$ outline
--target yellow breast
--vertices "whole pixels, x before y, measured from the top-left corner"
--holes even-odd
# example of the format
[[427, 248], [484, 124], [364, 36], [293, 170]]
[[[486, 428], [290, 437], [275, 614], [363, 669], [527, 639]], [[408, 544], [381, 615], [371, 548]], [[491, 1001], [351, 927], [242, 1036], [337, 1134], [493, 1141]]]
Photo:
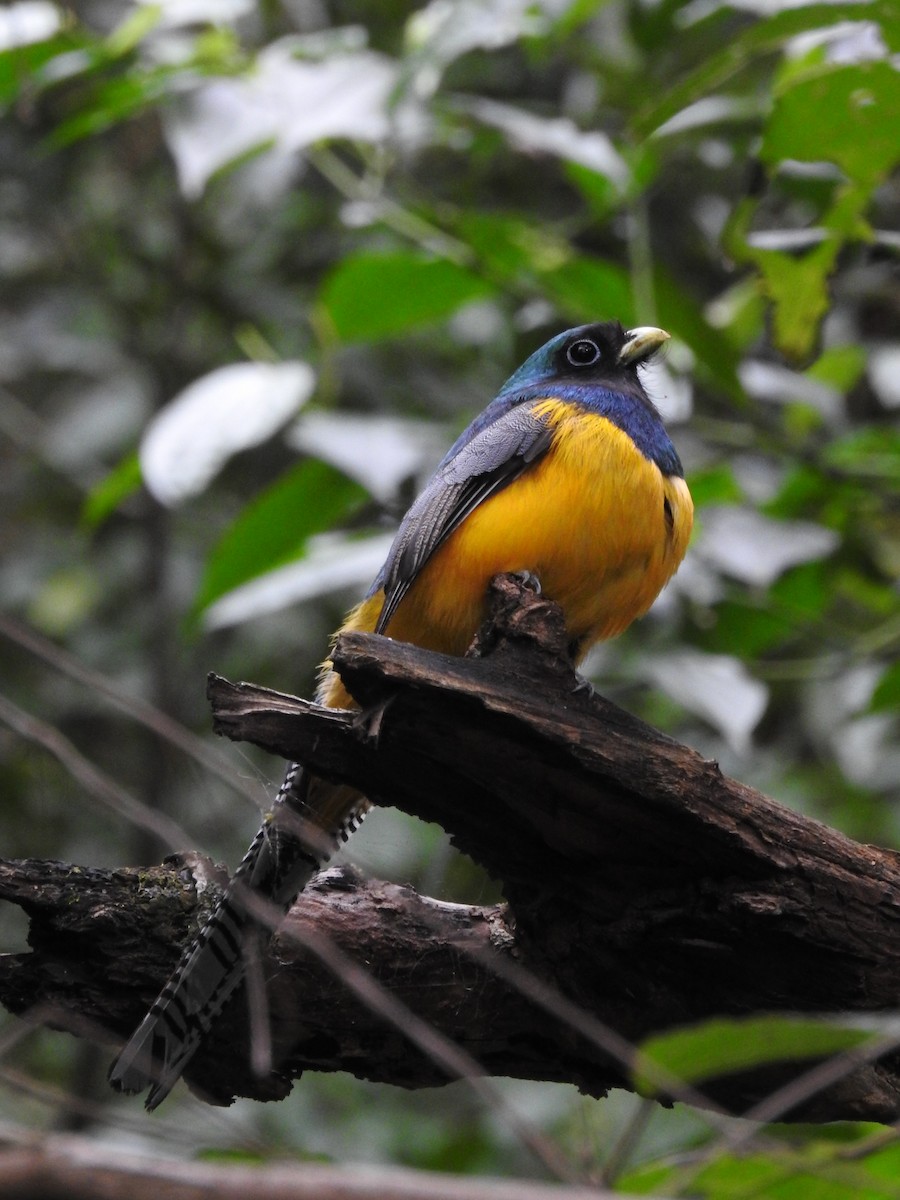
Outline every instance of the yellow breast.
[[[481, 504], [433, 555], [407, 593], [387, 629], [388, 636], [448, 653], [463, 654], [482, 620], [487, 582], [499, 572], [530, 570], [539, 577], [544, 594], [560, 604], [579, 657], [597, 640], [614, 636], [647, 610], [684, 557], [692, 525], [693, 505], [684, 479], [663, 476], [658, 467], [645, 458], [626, 434], [606, 418], [581, 411], [554, 399], [541, 401], [534, 412], [555, 425], [554, 441], [546, 454], [507, 487]], [[351, 613], [346, 628], [373, 629], [384, 597], [380, 592]], [[326, 688], [327, 702], [343, 704], [345, 693], [336, 685]]]

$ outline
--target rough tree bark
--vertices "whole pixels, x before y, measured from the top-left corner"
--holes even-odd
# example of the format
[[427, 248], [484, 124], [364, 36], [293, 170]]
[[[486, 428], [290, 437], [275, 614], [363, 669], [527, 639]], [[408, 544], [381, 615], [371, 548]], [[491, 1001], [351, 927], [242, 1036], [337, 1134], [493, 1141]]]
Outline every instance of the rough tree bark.
[[[416, 1016], [462, 1049], [488, 1074], [570, 1081], [594, 1096], [631, 1081], [615, 1035], [634, 1043], [659, 1030], [713, 1016], [763, 1011], [870, 1012], [894, 1008], [900, 989], [900, 866], [896, 852], [860, 845], [721, 774], [717, 765], [650, 728], [580, 684], [565, 656], [565, 633], [556, 607], [508, 577], [495, 581], [493, 615], [472, 658], [451, 659], [370, 635], [344, 635], [335, 649], [334, 662], [364, 713], [333, 712], [272, 691], [210, 678], [217, 729], [231, 738], [248, 740], [444, 827], [461, 848], [502, 882], [507, 904], [484, 908], [445, 904], [341, 868], [324, 874], [300, 899], [272, 944], [264, 968], [275, 1071], [259, 1077], [249, 1067], [250, 1024], [243, 995], [230, 1005], [187, 1074], [191, 1085], [219, 1104], [239, 1095], [277, 1099], [304, 1069], [337, 1070], [412, 1087], [440, 1084], [455, 1068], [417, 1033]], [[105, 871], [45, 863], [7, 863], [0, 872], [0, 895], [22, 906], [31, 918], [31, 952], [0, 959], [0, 999], [10, 1009], [58, 1025], [122, 1035], [132, 1029], [222, 882], [199, 855], [187, 855], [156, 869]], [[795, 1119], [896, 1121], [900, 1114], [900, 1057], [860, 1064], [792, 1109]], [[785, 1063], [704, 1084], [705, 1096], [732, 1112], [743, 1113], [810, 1065]]]

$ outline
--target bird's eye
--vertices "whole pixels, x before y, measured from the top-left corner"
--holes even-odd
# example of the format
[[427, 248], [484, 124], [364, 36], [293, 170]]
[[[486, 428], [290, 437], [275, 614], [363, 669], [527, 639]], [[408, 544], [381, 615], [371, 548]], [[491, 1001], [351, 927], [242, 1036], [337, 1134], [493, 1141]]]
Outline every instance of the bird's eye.
[[586, 367], [595, 364], [601, 357], [601, 352], [596, 343], [588, 339], [579, 339], [571, 344], [566, 351], [567, 360], [574, 367]]

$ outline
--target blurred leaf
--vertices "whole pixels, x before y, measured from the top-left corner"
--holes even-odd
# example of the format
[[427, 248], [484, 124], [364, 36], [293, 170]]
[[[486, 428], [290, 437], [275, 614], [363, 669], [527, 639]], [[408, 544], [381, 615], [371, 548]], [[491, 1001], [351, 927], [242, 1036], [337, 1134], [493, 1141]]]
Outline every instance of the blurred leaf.
[[439, 73], [457, 58], [480, 48], [495, 50], [528, 35], [535, 36], [545, 31], [548, 19], [541, 6], [518, 2], [508, 3], [502, 6], [479, 3], [459, 3], [449, 6], [437, 0], [416, 7], [406, 26], [406, 38], [413, 67], [420, 66], [428, 80], [426, 86], [432, 89], [437, 86]]
[[810, 464], [804, 464], [795, 467], [789, 471], [776, 496], [760, 508], [762, 512], [777, 518], [799, 518], [808, 517], [819, 513], [822, 502], [833, 492], [834, 483], [824, 471]]
[[776, 520], [748, 506], [721, 505], [704, 510], [702, 532], [696, 548], [705, 560], [727, 575], [757, 587], [769, 587], [787, 569], [801, 563], [823, 558], [837, 550], [839, 538], [835, 531], [816, 522], [796, 520]]
[[[720, 1153], [705, 1162], [699, 1160], [696, 1169], [690, 1169], [690, 1195], [701, 1200], [898, 1200], [896, 1177], [891, 1178], [887, 1166], [881, 1171], [872, 1169], [871, 1160], [842, 1159], [841, 1146], [819, 1137], [797, 1146], [787, 1146], [740, 1154]], [[653, 1165], [624, 1173], [617, 1182], [618, 1187], [629, 1194], [669, 1194], [682, 1183], [686, 1170], [676, 1164], [663, 1168]], [[887, 1162], [896, 1161], [896, 1156], [890, 1155]]]
[[511, 289], [533, 291], [540, 289], [542, 279], [553, 278], [554, 273], [567, 267], [578, 259], [571, 245], [566, 239], [551, 231], [512, 215], [467, 211], [460, 217], [455, 230], [473, 249], [485, 274], [495, 282], [502, 283]]
[[[684, 1082], [697, 1083], [775, 1063], [823, 1059], [851, 1050], [871, 1040], [873, 1034], [869, 1031], [841, 1026], [824, 1021], [772, 1015], [746, 1018], [718, 1019], [649, 1038], [640, 1046], [641, 1055], [669, 1074]], [[644, 1095], [654, 1095], [659, 1090], [648, 1068], [640, 1067], [635, 1075], [635, 1085]]]
[[[540, 250], [541, 239], [539, 230], [518, 217], [466, 210], [461, 214], [454, 231], [471, 246], [484, 269], [493, 277], [503, 282], [514, 280], [532, 267], [532, 260]], [[567, 250], [563, 248], [562, 257], [566, 258]]]
[[900, 409], [900, 343], [888, 343], [875, 346], [868, 355], [867, 370], [869, 383], [884, 408], [893, 411]]
[[836, 22], [873, 20], [896, 25], [896, 12], [890, 0], [876, 0], [872, 3], [819, 3], [805, 4], [775, 13], [771, 18], [756, 21], [729, 38], [724, 48], [704, 59], [702, 65], [686, 76], [680, 83], [666, 89], [662, 99], [656, 99], [640, 111], [634, 122], [634, 131], [645, 137], [687, 107], [712, 93], [761, 55], [770, 53], [798, 35], [817, 29], [833, 27]]
[[60, 27], [62, 18], [57, 6], [44, 0], [20, 0], [4, 6], [0, 11], [0, 47], [4, 50], [23, 47], [33, 44], [47, 41], [57, 33]]
[[796, 399], [785, 405], [782, 410], [782, 424], [784, 435], [793, 443], [802, 444], [807, 442], [818, 432], [823, 428], [825, 420], [821, 405], [814, 404], [800, 399]]
[[716, 605], [714, 611], [714, 623], [703, 631], [703, 645], [706, 650], [715, 653], [735, 655], [744, 661], [752, 662], [764, 654], [785, 643], [796, 631], [796, 627], [789, 619], [767, 607], [756, 606], [731, 600], [726, 600]]
[[799, 621], [815, 621], [825, 613], [832, 599], [831, 582], [831, 572], [827, 564], [821, 561], [813, 561], [793, 567], [774, 583], [769, 593], [770, 600], [787, 615], [796, 630]]
[[141, 488], [143, 480], [138, 456], [136, 452], [125, 456], [113, 470], [98, 484], [89, 493], [82, 510], [82, 520], [87, 527], [92, 529], [103, 523], [125, 500]]
[[540, 273], [540, 283], [544, 292], [552, 298], [566, 318], [576, 323], [585, 323], [605, 319], [617, 319], [627, 326], [638, 323], [634, 310], [629, 277], [623, 269], [612, 263], [585, 255], [581, 255], [560, 266]]
[[72, 145], [76, 141], [103, 132], [132, 117], [161, 100], [174, 76], [173, 70], [167, 67], [148, 70], [132, 70], [112, 76], [92, 84], [90, 101], [84, 100], [75, 115], [62, 121], [48, 134], [47, 144], [57, 149]]
[[201, 1162], [222, 1163], [241, 1165], [263, 1165], [267, 1160], [265, 1154], [260, 1151], [242, 1147], [210, 1147], [198, 1150], [195, 1155], [196, 1159]]
[[[199, 1149], [194, 1156], [200, 1162], [219, 1163], [237, 1166], [266, 1166], [270, 1161], [270, 1155], [265, 1151], [237, 1145], [219, 1147], [213, 1146]], [[292, 1161], [318, 1163], [330, 1163], [334, 1161], [332, 1157], [326, 1154], [299, 1150], [292, 1152]]]
[[623, 1192], [630, 1196], [636, 1195], [665, 1196], [669, 1185], [677, 1186], [679, 1179], [679, 1167], [673, 1164], [653, 1161], [624, 1172], [617, 1178], [614, 1191]]
[[628, 274], [618, 265], [590, 255], [577, 253], [566, 239], [513, 217], [467, 213], [458, 227], [489, 271], [510, 286], [541, 292], [552, 298], [564, 318], [576, 324], [603, 319], [617, 319], [626, 325], [636, 323]]
[[887, 583], [858, 568], [847, 566], [836, 573], [833, 584], [835, 593], [842, 599], [851, 602], [868, 621], [874, 618], [895, 619], [897, 614], [897, 590], [893, 583]]
[[751, 276], [746, 276], [726, 289], [706, 305], [705, 312], [711, 325], [722, 333], [735, 349], [745, 352], [761, 335], [765, 322], [765, 303], [755, 279]]
[[695, 508], [699, 509], [709, 504], [733, 504], [740, 503], [744, 497], [731, 469], [725, 465], [718, 465], [698, 472], [691, 473], [688, 481]]
[[853, 432], [829, 444], [824, 453], [824, 460], [826, 464], [866, 478], [880, 477], [893, 490], [900, 488], [900, 431], [885, 425], [873, 425]]
[[341, 341], [378, 340], [395, 337], [411, 329], [446, 319], [464, 304], [490, 294], [489, 284], [470, 271], [444, 259], [428, 258], [418, 253], [398, 251], [394, 253], [361, 253], [343, 260], [325, 280], [319, 295]]
[[608, 179], [620, 195], [626, 194], [630, 181], [630, 174], [626, 163], [607, 133], [597, 130], [583, 131], [569, 118], [556, 116], [551, 118], [540, 117], [525, 109], [487, 99], [466, 99], [464, 108], [479, 120], [502, 131], [511, 147], [523, 153], [539, 158], [546, 156], [558, 157], [567, 163], [576, 164]]
[[654, 272], [653, 285], [659, 320], [663, 327], [686, 343], [697, 357], [696, 372], [707, 377], [734, 402], [741, 405], [745, 404], [745, 395], [736, 375], [740, 355], [721, 331], [712, 327], [698, 304], [687, 289], [687, 281], [676, 281], [664, 270], [658, 267]]
[[825, 350], [805, 373], [810, 378], [831, 386], [844, 393], [848, 391], [858, 382], [866, 368], [866, 355], [862, 347], [853, 345], [837, 345]]
[[579, 163], [567, 162], [565, 166], [565, 173], [589, 203], [595, 217], [601, 220], [606, 219], [622, 202], [622, 190], [616, 187], [608, 176]]
[[53, 572], [29, 598], [28, 619], [38, 629], [52, 637], [64, 637], [84, 622], [103, 596], [102, 582], [86, 561]]
[[447, 432], [432, 422], [399, 417], [308, 410], [286, 433], [287, 444], [310, 456], [330, 463], [361, 483], [373, 497], [388, 505], [395, 501], [398, 489], [406, 481], [419, 477], [420, 473], [440, 460], [447, 445]]
[[145, 3], [127, 15], [107, 37], [105, 43], [105, 48], [111, 56], [120, 57], [130, 53], [159, 25], [164, 13], [163, 5]]
[[19, 97], [32, 95], [35, 90], [42, 68], [62, 55], [76, 52], [87, 43], [83, 36], [65, 31], [49, 39], [0, 51], [0, 105], [4, 106], [12, 103]]
[[596, 220], [606, 221], [633, 197], [643, 194], [651, 186], [661, 167], [661, 159], [653, 142], [644, 142], [637, 145], [629, 145], [620, 149], [628, 166], [628, 177], [624, 184], [615, 182], [607, 175], [575, 161], [566, 161], [563, 165], [564, 174], [580, 192], [588, 203]]
[[900, 1179], [900, 1145], [896, 1141], [882, 1148], [876, 1148], [866, 1157], [865, 1164], [867, 1172], [870, 1176], [883, 1180], [886, 1185], [896, 1188], [898, 1179]]
[[820, 323], [829, 302], [827, 284], [840, 250], [847, 240], [868, 236], [868, 230], [860, 224], [869, 195], [858, 188], [848, 187], [838, 191], [834, 205], [822, 222], [826, 231], [821, 241], [811, 250], [795, 254], [755, 246], [749, 238], [749, 228], [756, 206], [755, 201], [746, 201], [737, 206], [726, 236], [726, 245], [738, 261], [752, 262], [760, 271], [764, 288], [773, 308], [775, 341], [782, 352], [791, 359], [800, 360], [809, 356], [818, 336]]
[[[296, 161], [302, 150], [328, 139], [347, 138], [359, 143], [380, 143], [390, 134], [389, 101], [398, 79], [396, 62], [375, 52], [337, 53], [320, 61], [302, 60], [294, 53], [295, 45], [291, 39], [278, 40], [263, 48], [245, 69], [238, 55], [229, 63], [229, 43], [206, 37], [196, 43], [203, 70], [213, 78], [197, 86], [189, 63], [182, 68], [187, 79], [195, 83], [185, 100], [166, 112], [165, 135], [176, 164], [182, 192], [190, 199], [199, 199], [212, 176], [266, 147], [270, 164], [278, 164], [274, 177], [296, 170]], [[271, 192], [273, 201], [280, 196], [287, 179]], [[207, 57], [224, 53], [225, 63]]]
[[873, 693], [868, 709], [871, 712], [891, 711], [900, 712], [900, 662], [895, 662], [886, 668], [878, 682]]
[[234, 453], [262, 443], [281, 427], [309, 399], [315, 385], [315, 373], [306, 362], [298, 361], [275, 363], [237, 363], [215, 369], [186, 387], [159, 412], [145, 431], [139, 453], [145, 484], [161, 503], [175, 505], [202, 491]]
[[793, 764], [779, 791], [780, 798], [794, 808], [817, 815], [856, 840], [882, 845], [896, 843], [897, 829], [895, 815], [885, 803], [879, 791], [848, 780], [842, 772], [836, 771], [830, 757], [821, 756], [817, 764], [796, 763], [796, 769]]
[[0, 104], [21, 98], [30, 103], [44, 90], [77, 81], [81, 86], [76, 99], [67, 101], [66, 109], [71, 115], [63, 117], [46, 135], [46, 145], [56, 147], [67, 145], [85, 136], [108, 128], [158, 100], [177, 71], [169, 65], [152, 68], [129, 61], [128, 57], [138, 44], [158, 25], [162, 9], [154, 5], [145, 5], [128, 18], [104, 40], [83, 26], [70, 25], [48, 40], [0, 53]]
[[[792, 83], [776, 97], [774, 108], [766, 126], [761, 151], [761, 159], [772, 167], [788, 159], [815, 163], [824, 159], [835, 163], [867, 193], [880, 183], [900, 160], [900, 142], [897, 137], [897, 115], [900, 110], [900, 73], [889, 62], [867, 62], [849, 66], [830, 66]], [[823, 139], [822, 128], [827, 129], [827, 137]]]
[[214, 601], [238, 586], [274, 568], [302, 557], [310, 536], [334, 527], [369, 498], [365, 489], [332, 466], [311, 458], [286, 473], [247, 507], [224, 534], [210, 554], [194, 606], [194, 614], [198, 615]]
[[328, 536], [311, 538], [300, 555], [235, 587], [210, 604], [202, 613], [205, 631], [230, 627], [255, 619], [266, 613], [276, 612], [348, 589], [358, 596], [368, 586], [383, 564], [393, 540], [391, 534], [350, 535], [331, 531]]
[[745, 754], [749, 751], [752, 732], [761, 719], [768, 704], [769, 690], [765, 684], [750, 674], [742, 662], [732, 655], [709, 654], [692, 647], [656, 655], [646, 661], [644, 671], [650, 680], [689, 711], [698, 715], [722, 735], [736, 754]]
[[760, 271], [773, 311], [776, 343], [789, 358], [802, 359], [810, 353], [829, 302], [827, 285], [841, 247], [849, 240], [869, 240], [870, 232], [864, 216], [872, 192], [900, 160], [900, 147], [896, 135], [896, 114], [900, 109], [900, 74], [887, 62], [868, 62], [850, 66], [827, 65], [798, 78], [792, 75], [777, 97], [764, 134], [760, 158], [774, 171], [783, 161], [834, 162], [851, 181], [836, 189], [832, 203], [820, 222], [821, 239], [813, 248], [796, 254], [755, 244], [749, 232], [757, 202], [747, 200], [735, 210], [727, 240], [736, 258], [754, 263]]

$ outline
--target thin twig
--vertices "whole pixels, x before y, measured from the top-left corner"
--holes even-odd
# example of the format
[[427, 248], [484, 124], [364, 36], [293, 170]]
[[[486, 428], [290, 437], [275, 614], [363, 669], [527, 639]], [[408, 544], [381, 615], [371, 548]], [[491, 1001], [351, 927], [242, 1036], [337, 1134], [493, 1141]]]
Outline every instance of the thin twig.
[[154, 811], [134, 797], [88, 759], [55, 727], [38, 719], [21, 709], [6, 697], [0, 696], [0, 720], [23, 738], [41, 747], [54, 756], [89, 795], [132, 824], [152, 833], [173, 851], [183, 849], [191, 844], [191, 839], [184, 829], [170, 817]]
[[205, 769], [225, 783], [259, 810], [259, 792], [243, 782], [225, 757], [154, 705], [127, 693], [104, 674], [84, 664], [70, 653], [27, 626], [0, 612], [0, 634], [30, 652], [66, 676], [105, 696], [130, 717], [193, 759]]

